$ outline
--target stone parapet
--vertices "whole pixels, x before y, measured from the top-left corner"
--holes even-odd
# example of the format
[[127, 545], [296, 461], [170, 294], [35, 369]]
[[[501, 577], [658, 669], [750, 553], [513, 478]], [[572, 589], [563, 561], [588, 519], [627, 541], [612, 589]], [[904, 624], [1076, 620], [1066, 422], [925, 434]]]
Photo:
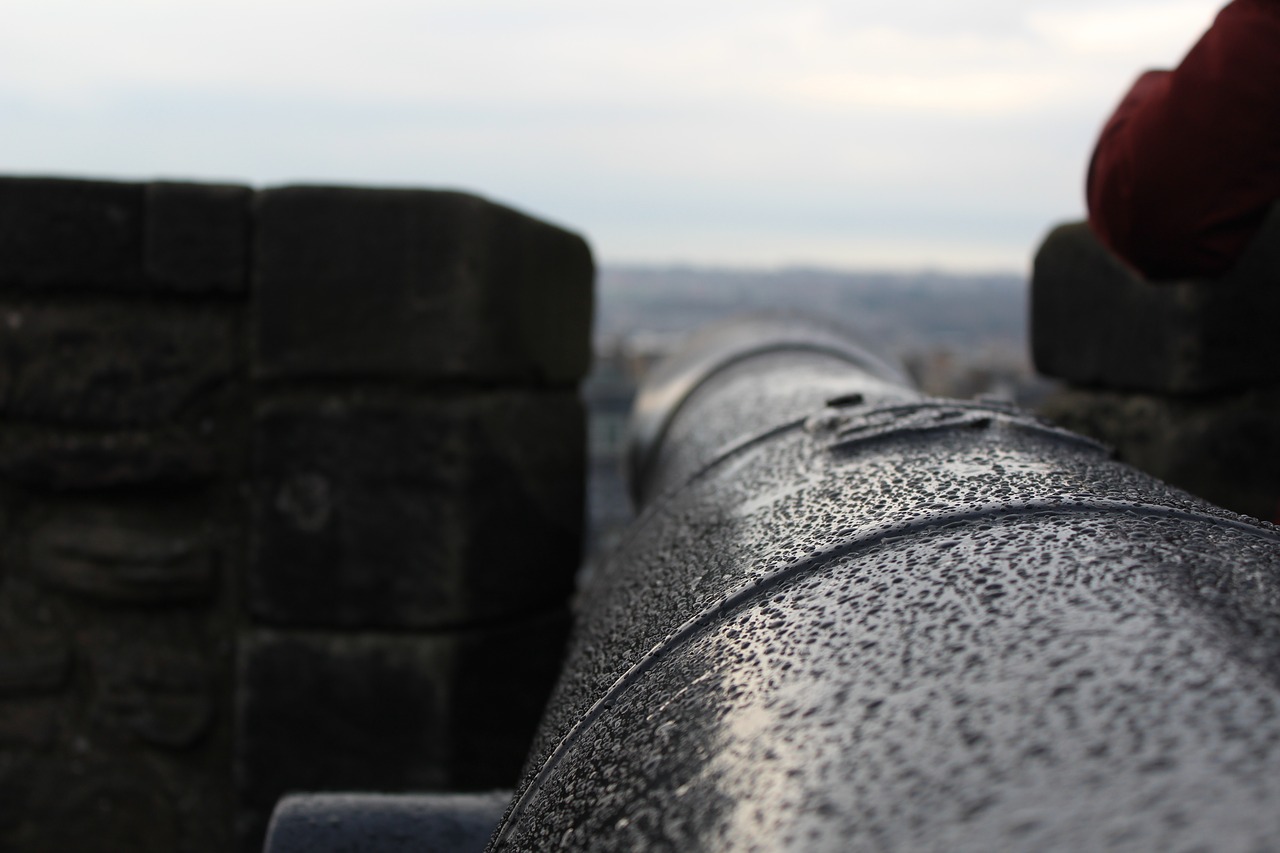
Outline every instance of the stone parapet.
[[511, 788], [558, 663], [582, 538], [585, 438], [576, 385], [587, 369], [593, 276], [589, 249], [579, 236], [464, 193], [307, 187], [253, 191], [248, 187], [0, 177], [0, 666], [0, 850], [256, 851], [275, 798], [292, 789]]

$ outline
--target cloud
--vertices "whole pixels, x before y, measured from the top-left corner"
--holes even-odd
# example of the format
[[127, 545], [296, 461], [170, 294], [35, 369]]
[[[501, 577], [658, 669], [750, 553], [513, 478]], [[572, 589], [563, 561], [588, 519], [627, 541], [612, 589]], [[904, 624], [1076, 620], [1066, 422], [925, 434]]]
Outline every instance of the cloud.
[[892, 110], [913, 113], [946, 113], [970, 116], [1005, 113], [1039, 107], [1056, 97], [1070, 85], [1062, 76], [1048, 74], [1035, 74], [1016, 77], [1002, 72], [982, 71], [953, 74], [900, 74], [852, 73], [816, 75], [793, 80], [773, 90], [782, 99], [822, 105], [831, 109], [853, 109]]
[[[0, 106], [8, 120], [0, 170], [217, 176], [267, 182], [302, 178], [464, 186], [567, 221], [577, 221], [606, 248], [634, 259], [668, 240], [695, 261], [700, 239], [717, 260], [735, 244], [754, 258], [803, 251], [843, 259], [872, 232], [888, 246], [921, 246], [931, 240], [956, 257], [992, 257], [1000, 246], [1013, 266], [1049, 220], [1079, 211], [1079, 182], [1093, 133], [1131, 78], [1143, 67], [1176, 61], [1211, 17], [1217, 1], [1063, 0], [861, 0], [322, 0], [9, 0], [0, 34]], [[948, 232], [985, 249], [965, 254]], [[726, 238], [726, 221], [751, 239]]]
[[1177, 0], [1173, 2], [1116, 4], [1103, 7], [1077, 6], [1050, 7], [1030, 11], [1027, 16], [1028, 27], [1046, 42], [1065, 54], [1083, 59], [1107, 56], [1130, 60], [1138, 56], [1146, 64], [1168, 66], [1175, 64], [1191, 45], [1193, 39], [1210, 24], [1219, 4], [1193, 0]]
[[[1094, 6], [904, 0], [892, 3], [797, 3], [714, 0], [587, 3], [570, 0], [476, 0], [457, 2], [390, 0], [291, 2], [116, 0], [16, 0], [0, 33], [0, 83], [6, 90], [73, 100], [156, 86], [410, 100], [478, 98], [500, 104], [520, 101], [579, 102], [733, 99], [806, 93], [837, 106], [865, 103], [931, 111], [967, 91], [982, 110], [1022, 107], [1029, 98], [1052, 97], [1071, 77], [1063, 71], [1078, 56], [1160, 54], [1171, 42], [1182, 47], [1204, 22], [1206, 3], [1197, 0], [1151, 5]], [[930, 96], [928, 88], [945, 89], [946, 97]], [[964, 86], [947, 85], [961, 75]]]

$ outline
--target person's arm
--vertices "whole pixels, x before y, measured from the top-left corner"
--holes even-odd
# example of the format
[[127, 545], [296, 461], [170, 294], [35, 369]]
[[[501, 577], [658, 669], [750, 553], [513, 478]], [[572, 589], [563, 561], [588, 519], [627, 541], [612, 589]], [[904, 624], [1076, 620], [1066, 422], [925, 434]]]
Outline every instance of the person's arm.
[[1173, 72], [1148, 72], [1140, 77], [1105, 126], [1093, 155], [1086, 184], [1090, 224], [1105, 245], [1144, 275], [1151, 279], [1215, 276], [1227, 271], [1257, 229], [1272, 204], [1280, 199], [1280, 0], [1235, 0], [1220, 12], [1214, 24]]

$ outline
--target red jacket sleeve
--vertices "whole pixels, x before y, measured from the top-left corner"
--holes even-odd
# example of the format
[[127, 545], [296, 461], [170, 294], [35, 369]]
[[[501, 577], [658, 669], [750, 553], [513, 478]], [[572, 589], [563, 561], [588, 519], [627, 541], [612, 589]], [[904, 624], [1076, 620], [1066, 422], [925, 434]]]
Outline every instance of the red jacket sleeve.
[[1141, 76], [1108, 121], [1100, 137], [1089, 168], [1087, 195], [1091, 227], [1109, 248], [1148, 278], [1213, 277], [1227, 271], [1256, 231], [1270, 206], [1280, 198], [1280, 0], [1235, 0], [1222, 9], [1214, 23], [1174, 72], [1149, 72]]

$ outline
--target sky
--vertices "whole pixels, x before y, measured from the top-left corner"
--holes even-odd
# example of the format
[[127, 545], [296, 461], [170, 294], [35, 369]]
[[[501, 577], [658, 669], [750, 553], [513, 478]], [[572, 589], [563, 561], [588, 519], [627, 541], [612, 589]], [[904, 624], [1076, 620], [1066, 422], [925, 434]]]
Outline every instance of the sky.
[[1141, 69], [1174, 66], [1211, 20], [1220, 3], [1197, 0], [643, 0], [5, 0], [0, 39], [0, 174], [186, 179], [270, 186], [298, 182], [462, 189], [582, 232], [602, 263], [686, 264], [762, 268], [796, 265], [866, 269], [1024, 272], [1038, 242], [1054, 223], [1083, 216], [1083, 178], [1093, 140], [1110, 110]]

